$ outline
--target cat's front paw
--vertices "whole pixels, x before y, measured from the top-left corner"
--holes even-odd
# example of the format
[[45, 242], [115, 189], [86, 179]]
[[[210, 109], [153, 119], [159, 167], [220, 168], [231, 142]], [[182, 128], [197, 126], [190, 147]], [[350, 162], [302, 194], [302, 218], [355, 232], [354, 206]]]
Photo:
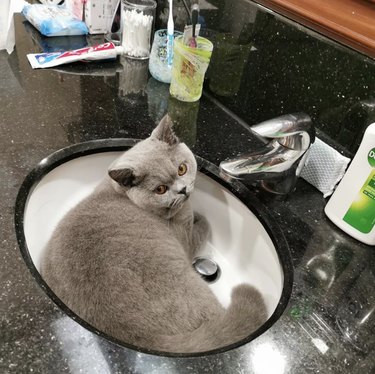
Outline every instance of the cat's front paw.
[[194, 222], [194, 227], [198, 227], [199, 226], [201, 230], [205, 230], [209, 231], [210, 230], [210, 226], [206, 218], [202, 215], [200, 213], [194, 212], [194, 219], [193, 224]]
[[200, 250], [207, 241], [209, 237], [211, 230], [210, 225], [206, 218], [202, 215], [196, 212], [194, 212], [194, 221], [192, 237], [193, 250], [194, 252], [195, 253]]

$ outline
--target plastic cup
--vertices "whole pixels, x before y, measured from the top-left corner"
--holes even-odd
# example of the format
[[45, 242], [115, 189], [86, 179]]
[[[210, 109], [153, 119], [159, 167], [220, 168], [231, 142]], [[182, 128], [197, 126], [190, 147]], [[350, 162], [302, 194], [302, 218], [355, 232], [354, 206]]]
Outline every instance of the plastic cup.
[[[167, 38], [168, 38], [166, 29], [162, 29], [155, 32], [151, 52], [149, 64], [149, 69], [152, 77], [161, 82], [166, 83], [171, 83], [171, 66], [168, 66], [167, 55]], [[174, 31], [174, 38], [183, 34], [178, 31]]]
[[197, 46], [195, 49], [183, 44], [183, 36], [178, 36], [174, 41], [174, 56], [172, 68], [172, 73], [170, 89], [170, 94], [177, 99], [181, 101], [192, 102], [199, 100], [202, 94], [203, 85], [205, 73], [208, 67], [213, 49], [213, 45], [208, 39], [201, 37], [196, 37]]
[[155, 17], [156, 1], [152, 0], [122, 0], [121, 19], [122, 17], [122, 45], [124, 49], [124, 55], [131, 58], [140, 59], [148, 59], [150, 54], [151, 38]]
[[111, 15], [107, 19], [105, 39], [106, 40], [115, 44], [116, 45], [121, 45], [122, 33], [121, 10], [121, 4], [119, 0], [107, 0], [108, 4], [107, 9]]

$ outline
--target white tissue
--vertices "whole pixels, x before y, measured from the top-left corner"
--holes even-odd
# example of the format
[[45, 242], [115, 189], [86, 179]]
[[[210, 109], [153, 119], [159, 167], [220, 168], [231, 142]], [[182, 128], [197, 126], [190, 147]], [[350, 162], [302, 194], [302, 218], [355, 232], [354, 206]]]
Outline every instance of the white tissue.
[[300, 176], [315, 187], [322, 192], [324, 197], [331, 195], [339, 181], [341, 180], [350, 161], [350, 159], [342, 155], [333, 148], [318, 138], [317, 137], [310, 149], [308, 160], [302, 170]]
[[0, 50], [6, 49], [9, 54], [13, 51], [15, 43], [14, 22], [13, 18], [13, 14], [21, 12], [24, 6], [29, 3], [23, 0], [0, 0]]

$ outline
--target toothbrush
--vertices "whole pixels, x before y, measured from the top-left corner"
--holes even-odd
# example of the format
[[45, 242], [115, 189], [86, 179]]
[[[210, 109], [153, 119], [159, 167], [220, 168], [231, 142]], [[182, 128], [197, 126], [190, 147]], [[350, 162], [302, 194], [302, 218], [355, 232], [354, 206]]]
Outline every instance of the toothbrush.
[[196, 26], [198, 22], [199, 9], [199, 5], [195, 3], [196, 4], [193, 4], [191, 13], [192, 25], [192, 36], [189, 41], [189, 47], [194, 48], [196, 48], [197, 47], [195, 31], [196, 30]]
[[169, 0], [169, 14], [167, 26], [167, 61], [169, 68], [172, 64], [173, 58], [173, 53], [174, 35], [174, 31], [173, 10], [173, 0]]

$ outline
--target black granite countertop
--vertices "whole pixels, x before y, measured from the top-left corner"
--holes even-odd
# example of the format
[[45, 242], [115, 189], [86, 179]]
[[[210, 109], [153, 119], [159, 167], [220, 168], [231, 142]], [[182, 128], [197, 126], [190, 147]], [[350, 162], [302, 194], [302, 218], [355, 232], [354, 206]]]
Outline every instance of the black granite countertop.
[[[69, 145], [89, 140], [108, 138], [144, 138], [149, 135], [155, 124], [168, 109], [189, 120], [180, 129], [180, 134], [198, 155], [216, 164], [227, 157], [251, 150], [258, 142], [250, 134], [244, 122], [217, 105], [207, 94], [197, 104], [185, 105], [168, 98], [168, 87], [148, 77], [147, 62], [120, 59], [116, 62], [85, 64], [81, 63], [57, 69], [32, 70], [25, 54], [54, 47], [51, 40], [37, 38], [21, 15], [15, 15], [16, 47], [13, 53], [0, 52], [0, 125], [1, 131], [0, 228], [1, 232], [0, 293], [1, 326], [0, 335], [0, 373], [206, 373], [297, 373], [373, 373], [375, 368], [374, 350], [375, 264], [374, 248], [357, 242], [334, 226], [322, 212], [326, 202], [318, 191], [302, 179], [298, 181], [296, 191], [286, 199], [280, 200], [265, 196], [259, 196], [283, 231], [289, 245], [294, 267], [294, 285], [289, 304], [280, 319], [262, 335], [246, 345], [221, 354], [191, 358], [174, 358], [149, 355], [118, 346], [90, 332], [68, 317], [51, 301], [34, 280], [24, 262], [17, 244], [14, 226], [14, 206], [19, 187], [26, 176], [40, 160], [57, 150]], [[83, 42], [80, 38], [59, 40], [76, 46]]]

